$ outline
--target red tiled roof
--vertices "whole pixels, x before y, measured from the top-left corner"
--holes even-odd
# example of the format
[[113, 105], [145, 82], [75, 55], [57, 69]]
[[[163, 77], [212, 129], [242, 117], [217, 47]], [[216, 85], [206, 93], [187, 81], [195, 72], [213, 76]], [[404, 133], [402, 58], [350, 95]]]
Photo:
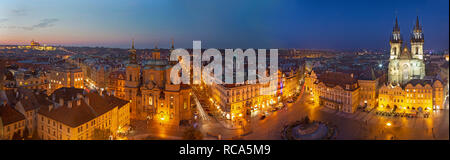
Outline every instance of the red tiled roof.
[[351, 90], [356, 89], [356, 88], [352, 86], [353, 84], [357, 83], [357, 79], [354, 78], [349, 74], [338, 72], [325, 72], [327, 73], [320, 74], [318, 77], [319, 82], [323, 82], [326, 86], [333, 87], [337, 85], [341, 86], [342, 88], [346, 89], [346, 85], [350, 85], [351, 86]]
[[[70, 88], [60, 88], [54, 92], [56, 99], [55, 98], [56, 106], [49, 110], [49, 106], [44, 106], [39, 110], [39, 114], [41, 114], [52, 119], [60, 122], [72, 127], [76, 127], [89, 121], [115, 108], [116, 107], [120, 108], [129, 102], [112, 96], [109, 96], [105, 94], [101, 95], [98, 93], [93, 92], [89, 93], [85, 93], [82, 98], [78, 98], [76, 94], [83, 94], [82, 89]], [[59, 102], [59, 98], [64, 98], [64, 103], [61, 107], [57, 103]], [[68, 107], [68, 103], [73, 103], [71, 108]], [[81, 103], [78, 106], [78, 101]], [[86, 102], [88, 98], [89, 103]], [[71, 98], [74, 97], [74, 99]]]
[[2, 105], [4, 106], [0, 106], [0, 117], [2, 121], [3, 125], [6, 125], [23, 120], [25, 120], [25, 116], [19, 112], [15, 109], [8, 105]]

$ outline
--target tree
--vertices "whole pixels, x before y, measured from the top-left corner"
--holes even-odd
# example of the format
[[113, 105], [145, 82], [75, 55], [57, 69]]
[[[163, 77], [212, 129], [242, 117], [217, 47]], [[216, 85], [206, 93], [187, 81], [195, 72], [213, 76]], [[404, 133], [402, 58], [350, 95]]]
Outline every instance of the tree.
[[183, 139], [188, 140], [199, 140], [203, 139], [203, 136], [201, 132], [197, 129], [193, 127], [190, 127], [186, 129], [183, 134]]
[[108, 129], [94, 129], [94, 131], [92, 139], [95, 140], [109, 140], [110, 135], [112, 135], [111, 131]]

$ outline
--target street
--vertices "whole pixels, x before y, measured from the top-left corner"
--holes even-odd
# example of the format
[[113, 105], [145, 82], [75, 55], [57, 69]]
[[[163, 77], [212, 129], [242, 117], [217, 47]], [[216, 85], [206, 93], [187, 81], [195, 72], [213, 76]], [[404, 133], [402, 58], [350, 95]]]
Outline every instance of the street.
[[[316, 120], [330, 123], [337, 126], [338, 133], [335, 139], [346, 140], [431, 140], [437, 139], [444, 140], [449, 140], [449, 110], [437, 110], [431, 113], [431, 118], [425, 118], [388, 117], [377, 115], [373, 112], [367, 112], [357, 111], [354, 113], [345, 113], [323, 107], [313, 104], [310, 100], [309, 94], [305, 93], [298, 100], [292, 103], [287, 103], [287, 109], [282, 109], [271, 113], [265, 118], [261, 120], [259, 116], [253, 117], [250, 121], [250, 127], [247, 127], [245, 133], [243, 129], [235, 129], [227, 127], [216, 118], [206, 114], [201, 106], [206, 104], [200, 104], [196, 96], [194, 96], [199, 114], [198, 121], [199, 129], [203, 134], [205, 139], [217, 139], [219, 135], [224, 139], [229, 139], [264, 140], [281, 140], [281, 129], [286, 125], [307, 116], [312, 120]], [[151, 122], [147, 125], [145, 121], [135, 122], [140, 133], [134, 136], [134, 139], [141, 139], [146, 135], [154, 137], [157, 139], [180, 139], [184, 129], [175, 126], [171, 126], [158, 124]]]

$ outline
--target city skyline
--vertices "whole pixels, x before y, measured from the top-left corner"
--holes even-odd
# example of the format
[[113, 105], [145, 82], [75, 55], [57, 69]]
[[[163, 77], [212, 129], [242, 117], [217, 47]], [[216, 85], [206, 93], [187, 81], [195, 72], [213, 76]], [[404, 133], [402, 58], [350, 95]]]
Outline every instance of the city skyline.
[[264, 1], [256, 5], [251, 2], [213, 2], [199, 1], [195, 2], [169, 1], [143, 1], [125, 2], [117, 1], [105, 3], [101, 1], [80, 3], [76, 2], [60, 2], [48, 0], [31, 3], [23, 1], [6, 1], [0, 8], [0, 45], [17, 44], [28, 44], [30, 40], [37, 40], [43, 44], [71, 46], [92, 46], [129, 48], [131, 39], [136, 39], [136, 48], [152, 48], [156, 45], [161, 48], [169, 48], [171, 39], [175, 39], [175, 48], [192, 48], [192, 40], [201, 40], [205, 48], [304, 48], [327, 49], [388, 49], [387, 37], [391, 30], [397, 16], [404, 40], [409, 39], [417, 16], [426, 36], [425, 49], [448, 49], [448, 34], [449, 28], [448, 1], [397, 1], [392, 3], [388, 1], [378, 1], [372, 4], [364, 2], [350, 1], [343, 3], [331, 1], [298, 2], [290, 1], [283, 3]]

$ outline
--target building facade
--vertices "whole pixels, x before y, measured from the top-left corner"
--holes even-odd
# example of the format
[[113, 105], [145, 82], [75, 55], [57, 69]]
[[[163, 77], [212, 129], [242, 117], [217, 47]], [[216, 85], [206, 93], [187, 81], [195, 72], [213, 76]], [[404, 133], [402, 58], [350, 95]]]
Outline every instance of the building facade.
[[403, 48], [400, 48], [402, 41], [397, 20], [394, 27], [394, 31], [390, 41], [391, 45], [391, 51], [388, 74], [388, 83], [381, 86], [378, 99], [379, 105], [379, 110], [395, 111], [416, 113], [426, 111], [430, 111], [434, 109], [443, 109], [444, 89], [444, 85], [442, 81], [435, 78], [429, 78], [425, 79], [425, 68], [423, 50], [424, 39], [421, 27], [417, 18], [411, 37], [411, 49], [409, 50], [405, 44]]
[[50, 73], [48, 77], [49, 86], [48, 87], [47, 94], [51, 95], [50, 94], [54, 91], [60, 88], [65, 87], [84, 88], [84, 75], [81, 69], [77, 67], [69, 66], [59, 66], [61, 67], [57, 67], [50, 71]]
[[132, 46], [129, 52], [129, 64], [127, 64], [125, 74], [125, 100], [130, 100], [130, 103], [132, 118], [139, 119], [145, 119], [157, 121], [161, 123], [166, 123], [178, 125], [183, 122], [188, 122], [192, 119], [191, 102], [190, 103], [191, 96], [191, 88], [185, 84], [174, 84], [170, 82], [170, 72], [173, 66], [164, 59], [160, 59], [160, 54], [159, 49], [155, 48], [152, 53], [152, 59], [142, 63], [143, 67], [138, 62], [136, 54], [136, 50], [134, 47], [134, 40]]
[[25, 127], [25, 116], [18, 111], [12, 107], [5, 103], [1, 104], [0, 105], [0, 140], [11, 140], [15, 134], [20, 136], [22, 138], [23, 134]]
[[403, 41], [400, 33], [400, 29], [398, 25], [397, 18], [396, 20], [390, 42], [391, 47], [390, 56], [389, 68], [388, 73], [389, 73], [388, 77], [390, 83], [398, 84], [402, 85], [407, 83], [410, 79], [420, 79], [424, 78], [425, 74], [425, 65], [423, 59], [423, 49], [424, 39], [422, 31], [422, 27], [419, 25], [419, 21], [417, 17], [416, 24], [410, 41], [411, 43], [411, 49], [408, 49], [406, 42], [403, 46]]
[[317, 75], [313, 71], [310, 74], [306, 76], [305, 82], [308, 87], [312, 93], [314, 102], [328, 108], [343, 112], [351, 113], [355, 112], [359, 104], [360, 94], [360, 86], [358, 83], [357, 79], [353, 77], [353, 74], [349, 74], [337, 72], [328, 72]]
[[88, 140], [95, 139], [94, 134], [94, 130], [109, 130], [111, 134], [110, 136], [114, 137], [130, 124], [130, 113], [129, 102], [104, 93], [91, 92], [90, 93], [82, 89], [64, 87], [57, 90], [50, 96], [53, 103], [40, 108], [37, 118], [38, 124], [37, 132], [40, 139], [47, 140]]
[[379, 95], [379, 109], [382, 110], [405, 112], [430, 111], [436, 109], [442, 109], [444, 103], [443, 96], [444, 98], [443, 86], [442, 82], [438, 80], [432, 81], [434, 80], [412, 80], [403, 86], [395, 86], [391, 84], [384, 85], [380, 88]]

